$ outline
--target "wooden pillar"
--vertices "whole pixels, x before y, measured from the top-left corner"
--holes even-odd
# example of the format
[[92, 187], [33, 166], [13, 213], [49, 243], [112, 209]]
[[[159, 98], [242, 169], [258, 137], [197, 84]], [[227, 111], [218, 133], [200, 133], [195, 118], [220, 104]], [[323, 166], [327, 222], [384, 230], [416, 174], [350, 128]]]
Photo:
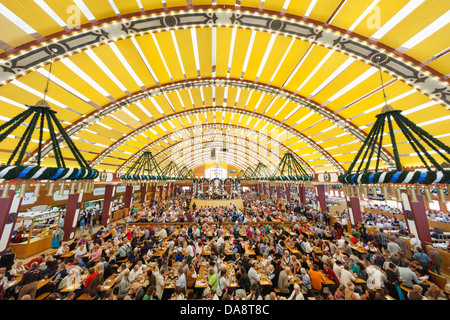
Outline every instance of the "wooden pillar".
[[355, 226], [362, 223], [363, 221], [362, 214], [360, 208], [360, 202], [359, 198], [355, 197], [346, 197], [346, 201], [348, 209], [350, 220], [352, 226]]
[[78, 219], [79, 213], [81, 207], [84, 191], [85, 190], [80, 190], [79, 193], [69, 194], [68, 197], [65, 216], [64, 221], [63, 232], [64, 230], [64, 236], [63, 241], [67, 241], [72, 240], [75, 236]]
[[163, 187], [164, 186], [160, 185], [158, 187], [158, 200], [161, 201], [163, 200]]
[[131, 208], [133, 195], [134, 187], [131, 185], [127, 185], [126, 188], [124, 200], [124, 207], [125, 209], [129, 209]]
[[16, 190], [10, 190], [8, 194], [8, 198], [0, 198], [0, 232], [1, 236], [0, 241], [0, 254], [4, 254], [9, 245], [14, 228], [17, 219], [18, 213], [22, 200], [22, 198], [18, 198], [19, 194], [14, 191]]
[[141, 184], [140, 187], [140, 203], [143, 204], [145, 203], [147, 194], [147, 185], [145, 184]]
[[306, 205], [306, 198], [305, 187], [303, 186], [299, 186], [298, 189], [298, 194], [301, 206], [302, 205]]
[[327, 212], [326, 198], [325, 195], [325, 185], [321, 184], [315, 186], [316, 188], [316, 193], [318, 197], [320, 208], [321, 212]]
[[281, 190], [279, 185], [276, 185], [276, 192], [277, 200], [280, 200], [281, 196]]
[[286, 201], [289, 202], [291, 201], [291, 195], [290, 184], [286, 184], [285, 187], [285, 189]]
[[111, 215], [112, 208], [114, 195], [115, 195], [115, 186], [111, 184], [107, 184], [106, 186], [105, 184], [105, 191], [103, 204], [101, 220], [101, 226], [105, 226], [109, 223]]
[[413, 234], [420, 239], [423, 249], [428, 244], [432, 244], [431, 234], [430, 233], [427, 215], [423, 195], [416, 195], [418, 202], [411, 202], [411, 197], [406, 191], [406, 189], [401, 189], [401, 199], [403, 208], [403, 212], [408, 226], [409, 232]]

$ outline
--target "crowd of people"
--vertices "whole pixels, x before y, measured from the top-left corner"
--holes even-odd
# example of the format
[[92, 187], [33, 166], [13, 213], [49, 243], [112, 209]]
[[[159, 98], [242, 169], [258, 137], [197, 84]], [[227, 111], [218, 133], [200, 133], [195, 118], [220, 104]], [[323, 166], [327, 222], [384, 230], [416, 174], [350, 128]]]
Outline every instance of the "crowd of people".
[[[333, 223], [329, 213], [317, 211], [311, 205], [300, 205], [297, 198], [286, 204], [265, 198], [254, 192], [245, 192], [243, 196], [244, 207], [240, 209], [233, 205], [218, 207], [191, 207], [189, 194], [183, 193], [160, 202], [152, 201], [142, 209], [132, 208], [122, 224], [102, 226], [97, 232], [90, 232], [68, 243], [62, 243], [54, 254], [44, 254], [27, 262], [13, 261], [10, 266], [0, 269], [1, 299], [33, 300], [45, 293], [47, 300], [78, 299], [87, 296], [89, 300], [184, 300], [189, 299], [224, 300], [238, 299], [257, 300], [383, 300], [387, 299], [412, 300], [448, 300], [450, 296], [449, 284], [443, 291], [428, 279], [430, 270], [440, 274], [441, 256], [432, 246], [424, 247], [414, 235], [409, 235], [411, 244], [409, 248], [400, 236], [390, 236], [381, 228], [379, 233], [367, 232], [365, 224], [349, 230], [347, 225], [348, 213], [343, 211]], [[44, 286], [37, 287], [42, 278], [48, 280]], [[158, 225], [146, 224], [157, 221]], [[21, 279], [11, 285], [17, 277]]]

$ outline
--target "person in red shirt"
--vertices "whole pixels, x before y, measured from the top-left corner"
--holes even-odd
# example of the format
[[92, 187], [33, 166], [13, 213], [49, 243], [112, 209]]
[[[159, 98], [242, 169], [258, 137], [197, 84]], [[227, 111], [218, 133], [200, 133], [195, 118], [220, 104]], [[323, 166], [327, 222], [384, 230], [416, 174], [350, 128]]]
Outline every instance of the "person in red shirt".
[[32, 264], [32, 263], [37, 262], [38, 266], [43, 262], [45, 261], [45, 254], [41, 254], [41, 255], [37, 257], [32, 259], [26, 264], [25, 263], [25, 267], [28, 271], [29, 270]]
[[331, 280], [337, 284], [339, 284], [339, 280], [336, 275], [332, 268], [331, 268], [326, 264], [324, 264], [324, 272], [325, 276], [329, 278]]
[[84, 281], [83, 285], [89, 292], [90, 288], [92, 281], [97, 275], [97, 273], [94, 267], [92, 267], [88, 269], [89, 274]]

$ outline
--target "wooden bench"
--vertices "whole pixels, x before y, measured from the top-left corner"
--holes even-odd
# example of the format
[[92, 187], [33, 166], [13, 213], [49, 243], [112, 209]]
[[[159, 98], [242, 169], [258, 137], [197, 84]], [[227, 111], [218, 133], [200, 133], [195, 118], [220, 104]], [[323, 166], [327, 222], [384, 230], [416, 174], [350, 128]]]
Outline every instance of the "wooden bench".
[[413, 288], [409, 288], [403, 285], [400, 285], [400, 288], [407, 293], [413, 290], [411, 289]]
[[35, 300], [43, 300], [49, 296], [50, 294], [50, 292], [46, 292], [42, 294], [35, 298]]
[[77, 300], [91, 300], [89, 293], [84, 293], [78, 297]]
[[438, 275], [438, 274], [431, 271], [429, 271], [430, 277], [431, 282], [432, 282], [438, 286], [442, 292], [445, 290], [445, 285], [447, 284], [447, 280], [444, 276]]

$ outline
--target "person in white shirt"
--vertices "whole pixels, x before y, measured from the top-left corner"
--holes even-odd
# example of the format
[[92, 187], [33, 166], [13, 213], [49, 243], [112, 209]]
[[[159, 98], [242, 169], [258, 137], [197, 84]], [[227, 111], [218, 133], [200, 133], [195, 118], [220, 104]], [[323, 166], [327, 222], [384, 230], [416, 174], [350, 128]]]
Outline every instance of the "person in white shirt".
[[336, 241], [336, 243], [338, 247], [338, 248], [343, 249], [345, 244], [345, 238], [340, 238], [340, 239]]
[[143, 262], [139, 261], [140, 265], [138, 264], [136, 264], [132, 270], [131, 270], [129, 275], [129, 279], [132, 283], [142, 272], [142, 263]]
[[167, 230], [166, 232], [165, 225], [158, 233], [159, 237], [162, 239], [163, 239], [167, 238], [168, 234], [167, 236]]
[[370, 265], [367, 269], [368, 276], [367, 283], [368, 288], [373, 289], [379, 290], [384, 288], [384, 283], [386, 279], [386, 276], [380, 271], [378, 266]]
[[248, 276], [250, 280], [250, 283], [251, 285], [255, 283], [258, 284], [260, 280], [260, 277], [257, 272], [254, 268], [255, 267], [255, 263], [253, 262], [252, 261], [251, 266], [248, 272]]
[[20, 275], [21, 275], [27, 271], [25, 267], [24, 266], [22, 261], [19, 261], [11, 268], [10, 273], [11, 276], [16, 277]]
[[77, 260], [82, 261], [83, 256], [87, 254], [87, 250], [85, 245], [84, 244], [80, 244], [76, 250], [74, 254], [74, 258]]
[[334, 253], [333, 258], [343, 263], [344, 263], [344, 255], [341, 251], [340, 249], [336, 249], [335, 254]]
[[306, 254], [308, 255], [313, 251], [312, 248], [312, 247], [309, 241], [307, 240], [305, 240], [304, 243], [304, 249]]
[[56, 257], [57, 255], [57, 257], [69, 251], [69, 246], [66, 244], [65, 244], [61, 246], [60, 247], [55, 254]]
[[347, 264], [345, 264], [343, 269], [341, 269], [341, 274], [339, 280], [340, 283], [347, 287], [350, 282], [354, 282], [356, 279], [356, 278], [350, 270], [349, 265]]
[[416, 252], [418, 247], [422, 248], [421, 242], [419, 238], [418, 238], [413, 234], [412, 233], [409, 235], [410, 239], [410, 250], [414, 253]]
[[294, 289], [288, 299], [289, 300], [305, 300], [303, 295], [298, 284], [294, 284]]
[[224, 238], [222, 234], [217, 240], [216, 243], [217, 248], [219, 249], [222, 244], [223, 246], [224, 240]]
[[333, 264], [333, 270], [336, 275], [339, 280], [341, 276], [341, 272], [343, 268], [342, 262], [338, 260]]

